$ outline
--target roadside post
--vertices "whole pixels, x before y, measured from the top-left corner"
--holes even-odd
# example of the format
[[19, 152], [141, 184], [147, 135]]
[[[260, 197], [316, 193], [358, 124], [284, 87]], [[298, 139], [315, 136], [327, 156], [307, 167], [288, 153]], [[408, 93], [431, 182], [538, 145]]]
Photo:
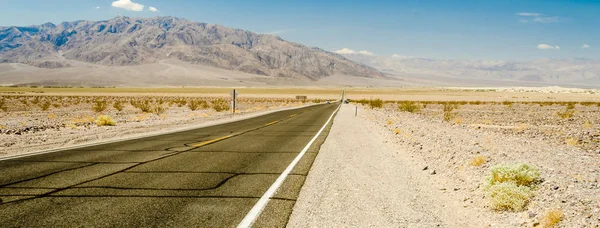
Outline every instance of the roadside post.
[[355, 118], [357, 116], [357, 112], [358, 108], [356, 104], [355, 109]]
[[239, 94], [236, 90], [237, 89], [233, 89], [233, 91], [231, 93], [232, 99], [231, 106], [232, 110], [232, 114], [235, 114], [236, 108], [236, 99]]

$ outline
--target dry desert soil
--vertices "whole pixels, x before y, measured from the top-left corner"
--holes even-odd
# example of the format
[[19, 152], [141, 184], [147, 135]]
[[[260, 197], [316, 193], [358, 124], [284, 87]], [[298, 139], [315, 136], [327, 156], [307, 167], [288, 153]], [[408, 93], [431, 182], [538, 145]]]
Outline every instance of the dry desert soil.
[[[353, 102], [342, 106], [306, 180], [288, 224], [292, 227], [538, 227], [544, 226], [573, 227], [600, 227], [600, 99], [598, 90], [553, 88], [402, 88], [238, 88], [241, 94], [237, 114], [232, 118], [228, 107], [230, 88], [24, 88], [0, 88], [0, 158], [31, 152], [152, 134], [246, 118], [272, 111], [319, 103], [327, 99], [339, 99], [342, 89]], [[499, 210], [495, 208], [486, 189], [492, 166], [525, 163], [540, 171], [524, 209], [518, 210]], [[111, 116], [116, 126], [97, 126], [100, 115]], [[409, 112], [398, 108], [408, 104], [418, 108]], [[308, 95], [309, 100], [303, 102], [295, 99], [295, 95]], [[372, 102], [382, 99], [380, 107]]]

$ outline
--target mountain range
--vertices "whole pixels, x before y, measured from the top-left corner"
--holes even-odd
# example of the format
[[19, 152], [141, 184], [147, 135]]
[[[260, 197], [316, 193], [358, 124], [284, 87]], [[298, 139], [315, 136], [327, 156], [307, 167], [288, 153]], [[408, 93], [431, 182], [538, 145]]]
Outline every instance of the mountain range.
[[440, 85], [462, 85], [485, 86], [503, 85], [546, 86], [553, 85], [583, 87], [600, 87], [600, 61], [592, 59], [542, 59], [531, 61], [496, 61], [474, 60], [445, 60], [397, 56], [391, 57], [354, 53], [343, 54], [346, 58], [375, 68], [387, 74], [402, 78], [429, 79], [427, 84]]
[[174, 17], [139, 18], [118, 17], [107, 21], [77, 21], [58, 24], [47, 23], [40, 25], [22, 27], [16, 26], [0, 27], [0, 63], [18, 63], [41, 68], [54, 69], [74, 67], [79, 64], [92, 64], [111, 67], [134, 66], [159, 63], [163, 61], [174, 60], [189, 64], [212, 67], [270, 77], [301, 79], [314, 81], [333, 75], [345, 75], [370, 78], [384, 78], [382, 73], [370, 67], [350, 61], [338, 54], [286, 41], [274, 35], [259, 34], [244, 30], [228, 28], [220, 25], [193, 22]]

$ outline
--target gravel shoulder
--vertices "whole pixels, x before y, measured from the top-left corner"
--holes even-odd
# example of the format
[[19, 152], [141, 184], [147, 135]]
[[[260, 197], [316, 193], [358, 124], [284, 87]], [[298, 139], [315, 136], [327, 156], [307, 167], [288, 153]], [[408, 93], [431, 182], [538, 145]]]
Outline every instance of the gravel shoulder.
[[479, 227], [498, 223], [491, 220], [488, 213], [479, 209], [465, 206], [463, 200], [457, 196], [445, 193], [444, 189], [450, 188], [447, 184], [433, 177], [432, 170], [422, 170], [426, 166], [398, 144], [392, 142], [392, 135], [388, 134], [362, 113], [358, 118], [354, 116], [354, 105], [344, 105], [337, 115], [332, 128], [315, 161], [303, 187], [288, 224], [289, 227], [439, 227]]
[[[557, 210], [564, 214], [558, 227], [600, 227], [600, 154], [588, 148], [556, 143], [555, 139], [525, 132], [517, 134], [513, 131], [502, 131], [443, 121], [441, 116], [400, 112], [396, 105], [388, 104], [382, 109], [371, 109], [358, 105], [358, 117], [354, 117], [354, 104], [344, 105], [336, 117], [328, 138], [322, 146], [303, 187], [288, 224], [291, 227], [452, 227], [539, 227], [549, 211]], [[542, 181], [534, 191], [535, 195], [525, 210], [520, 212], [503, 212], [493, 210], [485, 192], [485, 186], [491, 167], [497, 164], [512, 164], [522, 162], [540, 168]], [[474, 166], [470, 162], [477, 157], [486, 157], [484, 165]], [[505, 122], [512, 120], [499, 117], [491, 121]], [[459, 116], [466, 118], [469, 112], [461, 109]], [[536, 119], [523, 115], [525, 119]]]

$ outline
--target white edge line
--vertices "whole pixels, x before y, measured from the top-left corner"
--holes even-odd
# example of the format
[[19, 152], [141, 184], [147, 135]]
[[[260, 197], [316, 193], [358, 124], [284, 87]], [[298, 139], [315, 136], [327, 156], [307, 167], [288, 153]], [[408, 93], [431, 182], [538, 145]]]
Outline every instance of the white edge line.
[[272, 196], [275, 194], [278, 189], [282, 184], [289, 174], [297, 164], [310, 147], [330, 122], [336, 112], [340, 109], [341, 105], [332, 113], [328, 120], [312, 139], [308, 143], [303, 149], [276, 180], [253, 207], [244, 218], [238, 225], [237, 228], [247, 228], [251, 227], [256, 220], [260, 215]]
[[250, 113], [246, 116], [239, 119], [229, 121], [217, 122], [225, 118], [215, 119], [215, 123], [211, 123], [204, 125], [201, 123], [195, 126], [189, 127], [185, 127], [163, 132], [140, 135], [139, 136], [125, 137], [118, 139], [108, 140], [99, 142], [89, 143], [77, 145], [44, 150], [31, 152], [12, 156], [4, 157], [0, 158], [0, 161], [10, 160], [15, 159], [37, 155], [52, 153], [68, 150], [78, 149], [88, 147], [101, 145], [120, 142], [158, 136], [198, 129], [215, 126], [228, 123], [246, 120], [248, 119], [262, 116], [277, 112], [297, 109], [309, 107], [322, 104], [322, 103], [308, 105], [277, 110], [273, 110], [267, 111], [263, 113]]

